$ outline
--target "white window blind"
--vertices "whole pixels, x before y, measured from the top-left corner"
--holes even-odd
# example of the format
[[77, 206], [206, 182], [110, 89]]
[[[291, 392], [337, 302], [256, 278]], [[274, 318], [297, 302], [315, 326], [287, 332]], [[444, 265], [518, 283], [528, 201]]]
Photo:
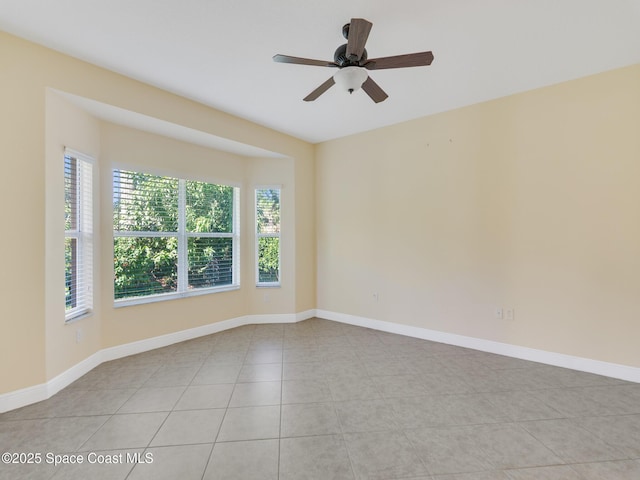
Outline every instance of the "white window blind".
[[280, 285], [281, 256], [280, 241], [280, 202], [281, 192], [280, 188], [268, 187], [261, 187], [255, 189], [256, 223], [257, 240], [256, 245], [256, 281], [258, 286]]
[[238, 191], [235, 187], [115, 169], [113, 174], [114, 240], [114, 291], [116, 300], [147, 298], [153, 300], [154, 296], [175, 294], [182, 296], [201, 291], [212, 291], [239, 285], [238, 264], [239, 231], [237, 209]]
[[89, 313], [93, 307], [93, 160], [89, 157], [65, 148], [64, 161], [65, 228], [65, 317], [67, 321]]

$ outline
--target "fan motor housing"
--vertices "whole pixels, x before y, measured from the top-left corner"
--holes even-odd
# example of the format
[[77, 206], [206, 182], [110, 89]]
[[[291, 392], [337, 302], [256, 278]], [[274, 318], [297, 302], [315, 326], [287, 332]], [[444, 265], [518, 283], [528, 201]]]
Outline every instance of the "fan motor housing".
[[353, 61], [348, 58], [346, 54], [347, 44], [343, 44], [337, 48], [334, 54], [334, 62], [341, 68], [349, 66], [359, 66], [364, 63], [367, 59], [367, 52], [365, 48], [360, 59]]

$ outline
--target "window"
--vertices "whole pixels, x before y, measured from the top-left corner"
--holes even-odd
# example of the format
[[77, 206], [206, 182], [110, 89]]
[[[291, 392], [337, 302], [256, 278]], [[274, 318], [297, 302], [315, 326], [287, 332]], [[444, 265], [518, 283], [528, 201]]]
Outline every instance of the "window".
[[114, 298], [120, 301], [130, 299], [134, 303], [157, 300], [162, 298], [225, 290], [239, 286], [239, 234], [237, 208], [239, 193], [236, 187], [114, 169], [113, 176], [114, 280]]
[[257, 259], [256, 277], [258, 286], [280, 285], [280, 188], [256, 188], [256, 197]]
[[65, 148], [64, 161], [65, 232], [65, 320], [68, 321], [89, 313], [93, 306], [92, 292], [93, 286], [93, 210], [92, 194], [93, 159]]

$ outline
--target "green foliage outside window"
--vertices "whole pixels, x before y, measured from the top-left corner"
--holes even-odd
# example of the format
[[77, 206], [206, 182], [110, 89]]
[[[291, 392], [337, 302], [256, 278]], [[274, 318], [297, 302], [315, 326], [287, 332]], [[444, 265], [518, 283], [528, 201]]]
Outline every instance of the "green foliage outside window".
[[[181, 181], [177, 179], [133, 172], [114, 171], [114, 287], [116, 299], [151, 295], [178, 291], [179, 233], [179, 193], [182, 188], [185, 201], [183, 216], [186, 241], [187, 289], [204, 288], [231, 284], [233, 280], [233, 213], [234, 187], [193, 181]], [[139, 235], [121, 232], [140, 232]]]
[[280, 239], [276, 237], [262, 237], [258, 239], [258, 268], [259, 282], [264, 283], [279, 282], [279, 249]]
[[265, 189], [256, 189], [256, 212], [258, 239], [258, 283], [275, 283], [280, 282], [280, 189]]

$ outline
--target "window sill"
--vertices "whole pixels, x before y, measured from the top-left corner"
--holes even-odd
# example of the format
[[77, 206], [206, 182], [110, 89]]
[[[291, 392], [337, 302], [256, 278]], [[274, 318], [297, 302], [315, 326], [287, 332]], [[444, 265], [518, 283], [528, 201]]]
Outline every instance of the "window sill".
[[87, 310], [82, 312], [81, 312], [69, 318], [65, 318], [65, 325], [69, 325], [89, 317], [93, 316], [93, 310]]
[[116, 300], [114, 300], [114, 308], [118, 308], [137, 305], [153, 303], [185, 298], [230, 291], [239, 290], [241, 286], [237, 285], [228, 285], [228, 286], [208, 288], [206, 289], [191, 290], [187, 292], [162, 294], [142, 297], [138, 297]]

